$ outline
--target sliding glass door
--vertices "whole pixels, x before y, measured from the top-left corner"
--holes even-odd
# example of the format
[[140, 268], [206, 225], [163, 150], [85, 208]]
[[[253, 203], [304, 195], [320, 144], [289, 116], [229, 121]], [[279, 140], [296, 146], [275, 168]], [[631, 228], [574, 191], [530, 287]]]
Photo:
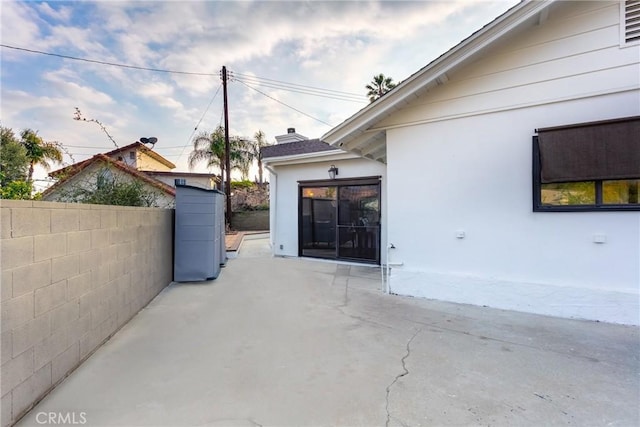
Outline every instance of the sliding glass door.
[[380, 253], [380, 186], [378, 178], [361, 180], [325, 181], [300, 183], [299, 251], [301, 256], [379, 263]]

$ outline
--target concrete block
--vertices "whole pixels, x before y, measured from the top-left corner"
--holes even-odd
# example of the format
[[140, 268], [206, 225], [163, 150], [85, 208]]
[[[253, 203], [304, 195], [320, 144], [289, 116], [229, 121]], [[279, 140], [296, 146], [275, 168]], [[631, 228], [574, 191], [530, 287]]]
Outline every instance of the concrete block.
[[80, 359], [82, 360], [88, 356], [101, 342], [98, 331], [94, 331], [92, 330], [84, 335], [80, 340], [79, 344], [80, 348]]
[[51, 260], [47, 260], [17, 268], [13, 270], [12, 289], [12, 293], [14, 297], [19, 296], [49, 285], [52, 283], [51, 276]]
[[79, 252], [88, 251], [91, 247], [91, 231], [79, 231], [75, 232], [71, 232], [67, 233], [67, 243], [68, 247], [67, 250], [68, 254], [78, 253]]
[[117, 261], [113, 262], [113, 260], [109, 265], [110, 268], [109, 273], [109, 280], [112, 281], [120, 277], [125, 274], [125, 267], [126, 261], [124, 260], [120, 260], [122, 261]]
[[38, 316], [54, 308], [62, 305], [66, 302], [67, 284], [67, 280], [62, 280], [49, 286], [39, 289], [35, 291], [35, 315]]
[[70, 344], [68, 338], [68, 328], [57, 329], [55, 333], [34, 346], [34, 369], [37, 370], [41, 367], [53, 361], [53, 359], [64, 352]]
[[117, 252], [118, 260], [121, 260], [130, 259], [132, 254], [132, 246], [131, 242], [126, 242], [117, 245]]
[[79, 256], [76, 254], [72, 255], [68, 255], [64, 257], [56, 258], [51, 260], [52, 270], [52, 277], [51, 279], [53, 283], [78, 275], [79, 271]]
[[61, 209], [51, 210], [51, 233], [70, 232], [79, 230], [79, 219], [78, 210], [73, 208], [68, 207], [65, 209]]
[[34, 372], [33, 367], [33, 356], [34, 352], [32, 347], [26, 351], [15, 357], [8, 362], [2, 365], [0, 378], [1, 384], [0, 389], [4, 392], [11, 390], [31, 376]]
[[5, 331], [0, 334], [0, 365], [5, 363], [11, 360], [13, 356], [12, 347], [12, 331]]
[[46, 315], [39, 316], [23, 325], [17, 328], [12, 331], [12, 357], [15, 357], [30, 348], [35, 346], [42, 341], [51, 335], [51, 323], [49, 314], [44, 314]]
[[67, 300], [70, 301], [79, 299], [81, 295], [83, 295], [88, 292], [92, 290], [91, 283], [91, 272], [89, 271], [84, 273], [77, 276], [71, 278], [67, 280]]
[[22, 383], [17, 386], [13, 391], [13, 402], [12, 411], [16, 417], [21, 415], [27, 409], [52, 386], [51, 364], [48, 364], [36, 371], [32, 376]]
[[96, 229], [91, 231], [91, 248], [100, 248], [108, 246], [110, 244], [109, 240], [110, 230], [108, 229]]
[[62, 379], [72, 370], [78, 365], [80, 361], [79, 342], [75, 342], [62, 353], [52, 360], [52, 383], [55, 384]]
[[0, 210], [0, 238], [4, 239], [8, 239], [12, 237], [11, 234], [11, 209], [3, 207]]
[[50, 311], [49, 313], [51, 320], [51, 328], [52, 332], [62, 328], [67, 328], [74, 322], [79, 318], [79, 300], [73, 300], [61, 306]]
[[86, 315], [75, 320], [69, 324], [69, 330], [68, 335], [69, 343], [76, 342], [80, 342], [81, 338], [85, 335], [90, 332], [91, 328], [91, 313], [86, 314]]
[[91, 313], [92, 324], [91, 326], [92, 330], [99, 328], [101, 323], [108, 318], [109, 314], [109, 308], [108, 304], [100, 304], [92, 308]]
[[33, 201], [27, 200], [17, 200], [3, 199], [1, 200], [0, 201], [0, 205], [1, 207], [12, 208], [25, 208], [32, 207], [33, 205]]
[[101, 264], [97, 269], [93, 269], [91, 273], [92, 273], [92, 278], [91, 282], [92, 284], [92, 288], [95, 289], [104, 285], [109, 281], [109, 264]]
[[66, 233], [57, 233], [53, 234], [39, 235], [34, 237], [34, 261], [36, 262], [44, 260], [63, 256], [67, 254], [67, 237]]
[[49, 209], [66, 209], [67, 204], [65, 203], [59, 202], [55, 202], [39, 200], [34, 200], [30, 202], [34, 208]]
[[116, 332], [118, 328], [117, 321], [117, 316], [114, 312], [106, 319], [102, 323], [99, 327], [100, 331], [101, 340], [105, 340]]
[[12, 288], [13, 270], [2, 270], [0, 280], [0, 301], [4, 301], [10, 299], [12, 296]]
[[91, 313], [95, 307], [101, 303], [101, 294], [98, 289], [97, 289], [89, 293], [82, 295], [79, 300], [79, 316], [83, 317], [86, 315]]
[[135, 216], [135, 212], [128, 209], [119, 209], [117, 213], [117, 228], [124, 228], [130, 226], [135, 223], [136, 219]]
[[101, 253], [99, 249], [93, 249], [83, 252], [79, 253], [79, 273], [90, 272], [90, 271], [98, 269], [102, 262]]
[[80, 212], [79, 219], [79, 230], [88, 230], [99, 229], [101, 226], [101, 218], [100, 211], [92, 210], [84, 210]]
[[11, 217], [12, 237], [32, 236], [42, 234], [47, 234], [51, 232], [51, 211], [47, 209], [36, 209], [29, 207], [31, 208], [17, 208], [11, 209]]
[[30, 236], [21, 238], [3, 239], [0, 242], [0, 258], [2, 261], [2, 270], [11, 269], [30, 264], [34, 261], [34, 238]]
[[104, 209], [100, 211], [101, 219], [101, 228], [106, 229], [115, 228], [117, 225], [117, 215], [115, 210], [111, 209]]
[[12, 299], [2, 302], [0, 312], [1, 317], [0, 320], [1, 328], [2, 332], [14, 329], [34, 318], [34, 293], [29, 293]]
[[102, 260], [106, 263], [117, 260], [117, 247], [114, 245], [110, 245], [100, 249], [101, 255]]
[[2, 427], [6, 427], [10, 426], [13, 420], [12, 413], [12, 393], [7, 391], [1, 398], [1, 406], [0, 410], [1, 418], [0, 424]]

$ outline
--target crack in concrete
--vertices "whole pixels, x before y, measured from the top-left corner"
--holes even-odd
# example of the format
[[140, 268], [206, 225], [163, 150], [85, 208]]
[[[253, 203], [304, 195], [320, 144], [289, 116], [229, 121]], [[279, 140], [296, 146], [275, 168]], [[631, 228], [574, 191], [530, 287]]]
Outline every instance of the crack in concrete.
[[406, 359], [410, 356], [411, 350], [410, 346], [412, 342], [416, 337], [423, 329], [418, 329], [408, 341], [406, 345], [406, 353], [401, 359], [402, 366], [403, 372], [397, 375], [391, 383], [387, 386], [386, 391], [386, 403], [385, 407], [387, 416], [385, 427], [388, 427], [392, 417], [389, 408], [389, 398], [391, 389], [399, 379], [409, 374], [409, 372], [406, 366]]

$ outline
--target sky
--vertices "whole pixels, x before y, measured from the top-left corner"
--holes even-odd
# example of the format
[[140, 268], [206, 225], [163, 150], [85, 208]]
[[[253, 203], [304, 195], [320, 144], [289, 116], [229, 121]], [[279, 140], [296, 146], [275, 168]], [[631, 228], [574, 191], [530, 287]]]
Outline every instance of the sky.
[[[107, 65], [0, 47], [0, 123], [17, 133], [26, 128], [36, 130], [45, 141], [58, 141], [65, 147], [64, 166], [116, 148], [97, 123], [73, 120], [75, 108], [79, 108], [84, 118], [101, 121], [118, 146], [125, 146], [145, 137], [157, 137], [154, 150], [177, 165], [176, 171], [189, 171], [187, 161], [195, 134], [212, 131], [222, 123], [223, 99], [220, 72], [224, 65], [228, 71], [229, 134], [249, 138], [262, 129], [268, 142], [275, 143], [275, 136], [285, 134], [289, 127], [310, 138], [318, 138], [369, 104], [365, 87], [379, 72], [399, 83], [513, 6], [519, 0], [377, 1], [75, 1], [23, 2], [0, 0], [1, 44], [13, 47], [90, 60], [182, 73], [153, 71]], [[46, 170], [38, 169], [35, 176], [39, 189], [47, 186]], [[207, 172], [204, 164], [191, 171]]]

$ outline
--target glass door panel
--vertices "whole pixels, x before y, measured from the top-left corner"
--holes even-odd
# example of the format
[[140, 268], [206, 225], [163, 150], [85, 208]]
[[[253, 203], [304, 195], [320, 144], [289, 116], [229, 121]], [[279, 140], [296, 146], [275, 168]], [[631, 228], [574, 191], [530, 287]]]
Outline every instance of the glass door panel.
[[337, 187], [304, 187], [301, 191], [301, 252], [303, 256], [307, 256], [327, 258], [335, 258], [336, 254], [336, 199]]
[[379, 185], [355, 185], [339, 187], [338, 232], [338, 258], [365, 260], [379, 262], [380, 224], [380, 208]]

